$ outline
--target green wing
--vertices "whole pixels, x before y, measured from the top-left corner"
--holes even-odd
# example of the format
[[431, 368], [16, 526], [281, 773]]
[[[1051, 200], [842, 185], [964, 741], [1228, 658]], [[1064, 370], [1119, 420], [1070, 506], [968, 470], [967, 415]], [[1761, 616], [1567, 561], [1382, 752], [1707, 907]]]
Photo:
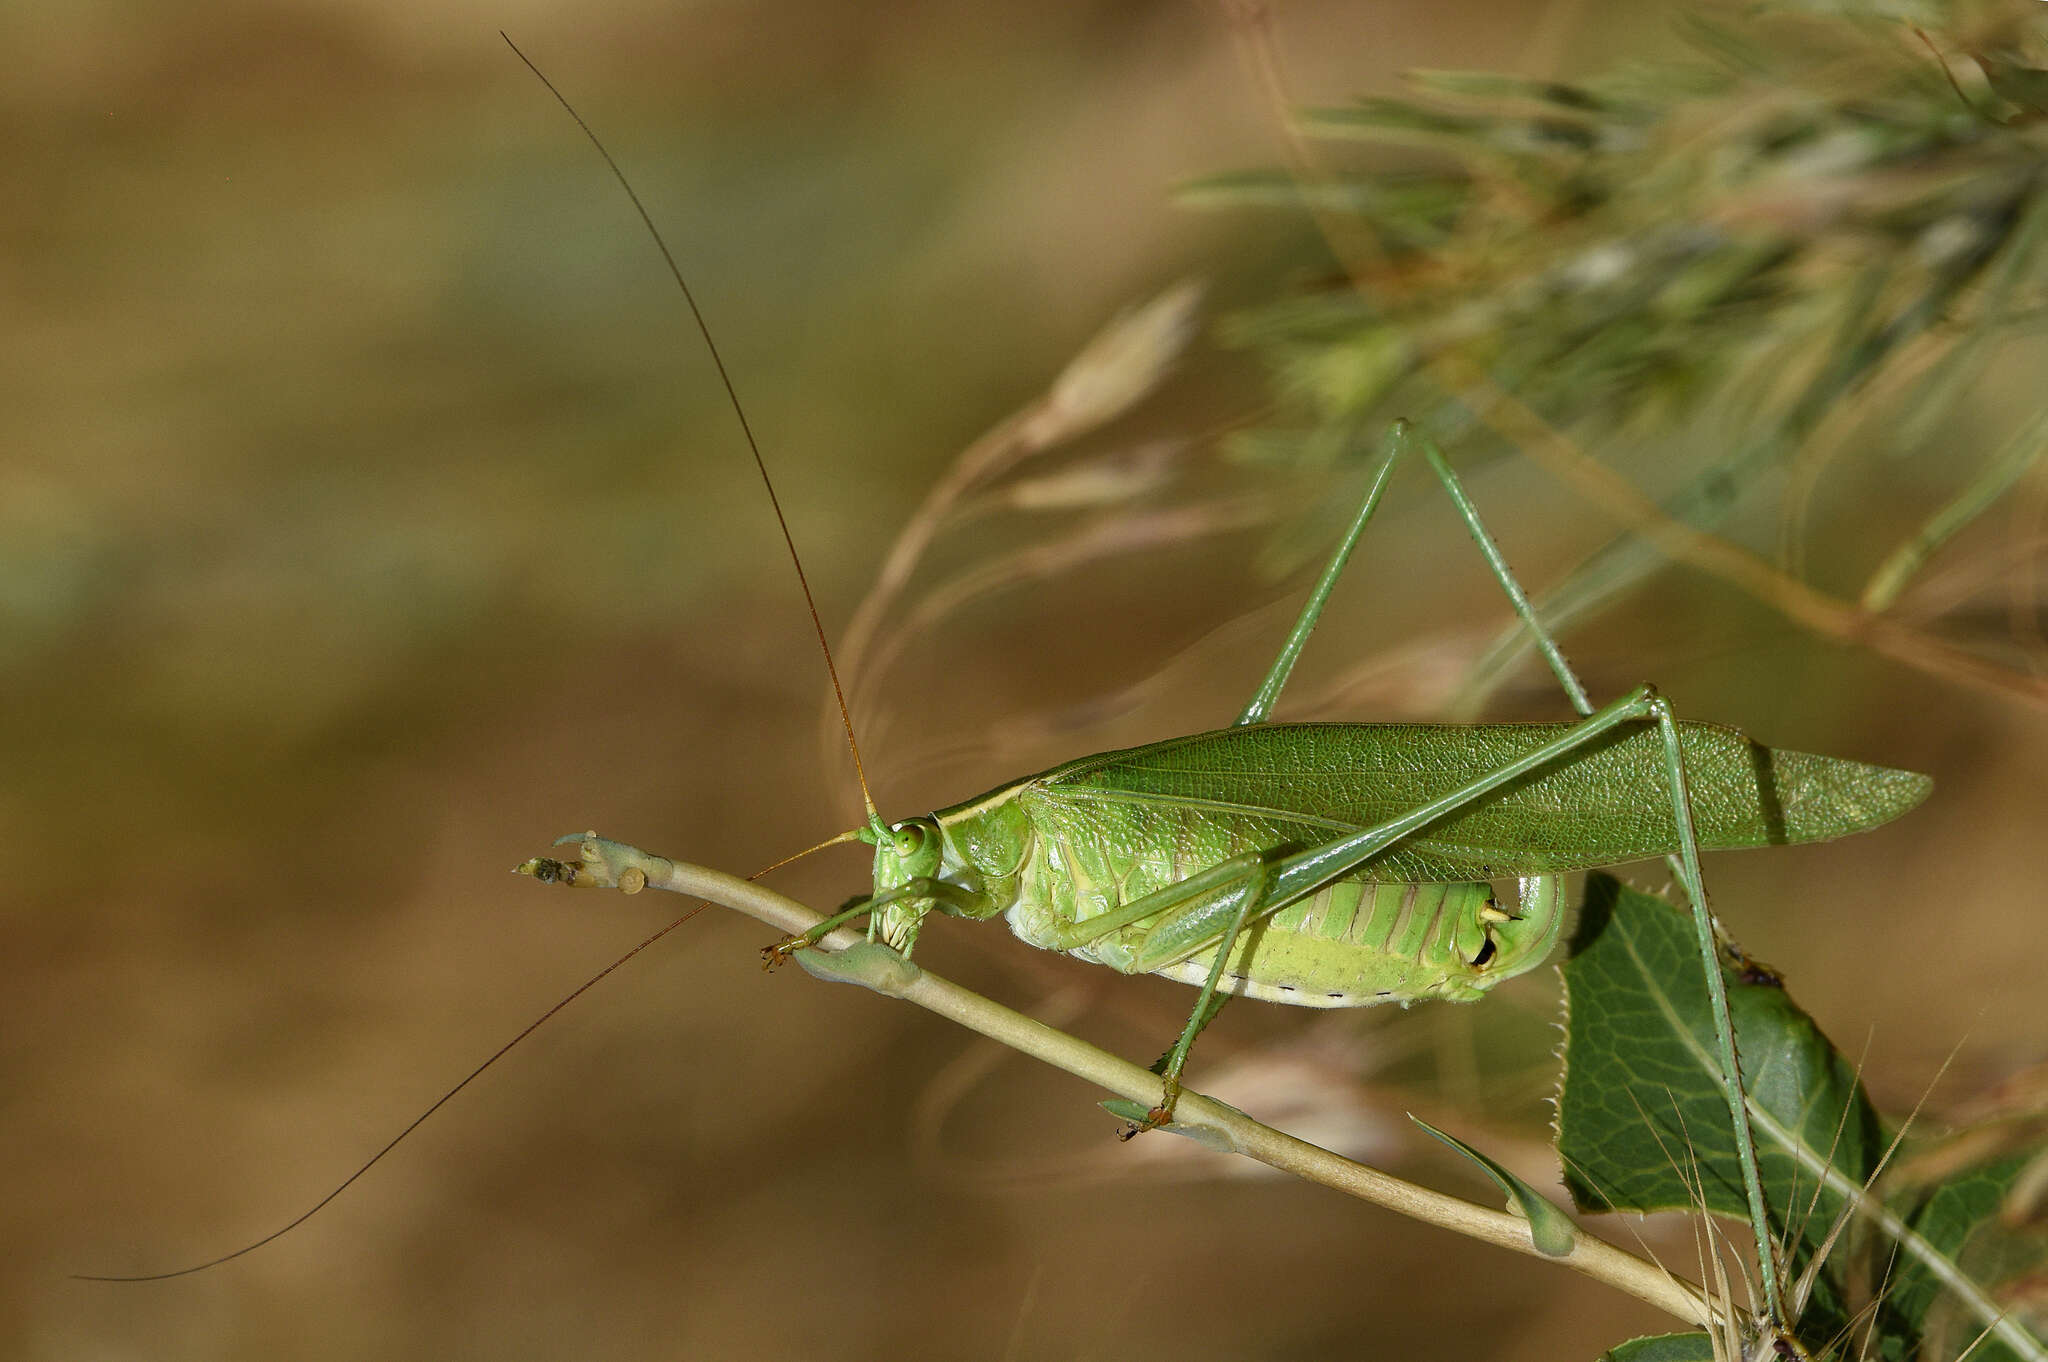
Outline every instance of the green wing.
[[[1302, 724], [1237, 727], [1079, 759], [1028, 782], [1037, 797], [1080, 813], [1089, 806], [1137, 805], [1177, 809], [1187, 818], [1275, 827], [1303, 846], [1390, 820], [1564, 735], [1572, 724]], [[1625, 726], [1420, 831], [1369, 863], [1374, 876], [1408, 882], [1452, 882], [1584, 869], [1665, 855], [1678, 850], [1659, 733], [1649, 721]], [[1927, 776], [1830, 757], [1764, 748], [1734, 730], [1703, 723], [1682, 723], [1681, 738], [1699, 842], [1706, 848], [1735, 848], [1826, 840], [1881, 825], [1919, 804], [1933, 787]]]

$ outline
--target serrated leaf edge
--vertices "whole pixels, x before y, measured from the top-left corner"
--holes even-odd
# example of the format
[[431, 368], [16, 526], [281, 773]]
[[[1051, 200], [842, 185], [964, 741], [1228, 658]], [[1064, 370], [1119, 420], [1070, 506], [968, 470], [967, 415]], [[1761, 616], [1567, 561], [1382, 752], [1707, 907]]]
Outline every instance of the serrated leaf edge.
[[[1745, 1090], [1745, 1106], [1754, 1128], [1770, 1137], [1784, 1151], [1929, 1272], [1986, 1327], [1987, 1332], [2029, 1362], [2048, 1362], [2048, 1344], [2036, 1338], [1984, 1292], [1955, 1262], [1911, 1228], [1897, 1214], [1797, 1138]], [[1647, 992], [1682, 1045], [1708, 1073], [1718, 1073], [1718, 1066], [1671, 1006], [1654, 973], [1636, 949], [1635, 941], [1625, 936], [1619, 941], [1648, 984]], [[1694, 1207], [1675, 1205], [1628, 1209], [1690, 1210]], [[1569, 1016], [1569, 989], [1565, 1006]]]

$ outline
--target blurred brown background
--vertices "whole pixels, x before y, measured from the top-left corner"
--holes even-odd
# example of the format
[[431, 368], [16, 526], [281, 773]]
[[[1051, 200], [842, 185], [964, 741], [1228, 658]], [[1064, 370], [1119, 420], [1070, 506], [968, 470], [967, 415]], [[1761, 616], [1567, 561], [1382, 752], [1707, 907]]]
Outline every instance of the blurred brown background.
[[[683, 308], [599, 161], [494, 32], [507, 27], [609, 141], [684, 261], [767, 450], [829, 630], [843, 624], [927, 478], [1046, 379], [1117, 308], [1188, 272], [1212, 275], [1225, 302], [1314, 259], [1308, 242], [1171, 206], [1177, 180], [1279, 158], [1275, 124], [1227, 11], [1202, 4], [335, 4], [0, 10], [0, 603], [0, 829], [10, 856], [0, 999], [0, 1354], [27, 1357], [1573, 1357], [1666, 1322], [1575, 1278], [1304, 1187], [1190, 1166], [1163, 1136], [1121, 1148], [1082, 1084], [982, 1058], [959, 1032], [870, 995], [757, 968], [763, 928], [711, 912], [574, 1006], [307, 1226], [240, 1261], [169, 1283], [86, 1285], [66, 1273], [158, 1271], [225, 1252], [298, 1214], [506, 1037], [661, 920], [669, 902], [549, 893], [505, 869], [581, 827], [744, 872], [850, 824], [844, 757], [816, 740], [822, 673], [773, 521]], [[1711, 863], [1719, 910], [1903, 1110], [1956, 1045], [1955, 1089], [2038, 1057], [2042, 716], [1812, 641], [1727, 590], [1668, 572], [1646, 597], [1567, 641], [1599, 694], [1654, 676], [1687, 714], [1739, 724], [1770, 742], [1932, 770], [1938, 795], [1909, 821], [1859, 843]], [[1273, 598], [1243, 537], [1006, 599], [916, 641], [865, 720], [878, 797], [897, 816], [951, 802], [1062, 754], [1222, 723], [1259, 676], [1289, 607], [1271, 608], [1247, 648], [1209, 648], [1198, 681], [1059, 751], [979, 751], [952, 763], [910, 756], [984, 735], [986, 719], [1138, 682], [1203, 632]], [[1233, 1007], [1194, 1063], [1311, 1075], [1253, 1110], [1333, 1132], [1402, 1171], [1490, 1198], [1406, 1131], [1409, 1106], [1539, 1171], [1556, 983], [1542, 972], [1480, 1009], [1334, 1018]], [[1297, 101], [1388, 89], [1405, 66], [1572, 69], [1669, 36], [1637, 7], [1288, 5], [1273, 30]], [[1305, 669], [1501, 609], [1440, 498], [1413, 480]], [[935, 926], [926, 962], [1137, 1057], [1163, 1047], [1189, 994], [1038, 955], [994, 927]], [[1507, 467], [1475, 489], [1532, 581], [1606, 528], [1533, 471]], [[1256, 393], [1248, 361], [1207, 354], [1190, 408], [1151, 407], [1120, 435], [1199, 435], [1211, 403]], [[827, 907], [864, 884], [862, 857], [836, 852], [782, 875], [786, 891]], [[1883, 508], [1837, 508], [1809, 554], [1820, 565]]]

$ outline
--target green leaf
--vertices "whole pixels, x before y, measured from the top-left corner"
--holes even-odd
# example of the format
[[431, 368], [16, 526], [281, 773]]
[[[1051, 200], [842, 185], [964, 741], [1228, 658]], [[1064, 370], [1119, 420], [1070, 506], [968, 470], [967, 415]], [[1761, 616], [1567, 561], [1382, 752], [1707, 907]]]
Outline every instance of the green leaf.
[[[1907, 1255], [1890, 1235], [1859, 1229], [1851, 1256], [1850, 1290], [1861, 1300], [1882, 1293], [1877, 1325], [1882, 1336], [1919, 1339], [1921, 1356], [1960, 1356], [1986, 1327], [1979, 1314], [1967, 1310], [1942, 1280], [1944, 1273], [1962, 1271], [2015, 1326], [2040, 1336], [2048, 1332], [2048, 1218], [2024, 1199], [2030, 1174], [2037, 1177], [2044, 1152], [2039, 1131], [2019, 1149], [1992, 1147], [1973, 1162], [1970, 1149], [1984, 1149], [1985, 1130], [1969, 1131], [1917, 1158], [1886, 1183], [1887, 1204], [1938, 1256], [1930, 1260]], [[1992, 1336], [1969, 1353], [1974, 1362], [1998, 1362], [2027, 1356], [2012, 1339]]]
[[[1699, 1207], [1734, 1217], [1747, 1212], [1718, 1073], [1713, 1025], [1689, 917], [1662, 900], [1627, 888], [1608, 875], [1588, 876], [1585, 905], [1564, 971], [1569, 1011], [1565, 1076], [1559, 1100], [1559, 1143], [1567, 1186], [1581, 1209], [1682, 1210]], [[1723, 964], [1751, 1108], [1761, 1175], [1779, 1236], [1817, 1249], [1843, 1204], [1841, 1192], [1820, 1185], [1824, 1171], [1860, 1187], [1884, 1147], [1877, 1119], [1849, 1066], [1767, 970]]]
[[1641, 1337], [1630, 1340], [1603, 1354], [1600, 1362], [1715, 1362], [1712, 1341], [1705, 1332]]
[[1987, 52], [1974, 52], [1970, 54], [1982, 71], [1992, 90], [2002, 98], [2034, 115], [2048, 113], [2048, 71], [2004, 55]]
[[882, 943], [863, 941], [838, 951], [811, 949], [798, 950], [793, 958], [806, 972], [823, 981], [856, 984], [890, 996], [898, 995], [923, 972], [917, 965]]
[[1576, 1241], [1576, 1228], [1564, 1213], [1528, 1183], [1480, 1151], [1409, 1113], [1409, 1119], [1428, 1133], [1472, 1161], [1498, 1185], [1508, 1198], [1511, 1209], [1517, 1209], [1529, 1223], [1532, 1243], [1541, 1253], [1560, 1258], [1570, 1252]]
[[[1712, 1025], [1688, 915], [1661, 900], [1594, 873], [1564, 972], [1569, 1012], [1557, 1142], [1575, 1204], [1586, 1210], [1705, 1209], [1739, 1219], [1746, 1209], [1714, 1060]], [[2048, 1359], [2048, 1349], [2026, 1335], [2040, 1329], [2048, 1261], [2048, 1230], [2039, 1217], [2002, 1231], [1999, 1220], [2026, 1216], [2026, 1172], [2041, 1155], [2040, 1136], [1956, 1174], [1948, 1167], [1889, 1199], [1898, 1220], [1887, 1226], [1858, 1225], [1858, 1252], [1834, 1251], [1799, 1327], [1808, 1338], [1826, 1337], [1880, 1290], [1885, 1299], [1875, 1330], [1886, 1358], [1957, 1355], [1990, 1325], [1995, 1331], [1970, 1357]], [[1723, 962], [1765, 1191], [1779, 1240], [1793, 1244], [1795, 1265], [1819, 1250], [1850, 1195], [1867, 1182], [1884, 1148], [1883, 1132], [1851, 1069], [1768, 969], [1724, 954]], [[1922, 1337], [1944, 1345], [1922, 1353]]]
[[[1746, 1219], [1749, 1213], [1717, 1062], [1718, 1044], [1690, 914], [1601, 874], [1588, 876], [1585, 902], [1564, 972], [1569, 1012], [1557, 1142], [1568, 1188], [1581, 1209], [1693, 1210]], [[1849, 1067], [1768, 970], [1724, 958], [1723, 973], [1751, 1110], [1752, 1133], [1774, 1241], [1791, 1247], [1792, 1271], [1818, 1252], [1846, 1201], [1874, 1169], [1884, 1146], [1877, 1118]], [[1833, 1274], [1820, 1278], [1802, 1322], [1814, 1335], [1830, 1334], [1847, 1322]]]
[[1452, 230], [1457, 210], [1471, 197], [1464, 183], [1420, 176], [1403, 179], [1389, 174], [1372, 177], [1336, 176], [1310, 181], [1283, 171], [1245, 171], [1214, 174], [1188, 181], [1174, 193], [1179, 205], [1198, 210], [1273, 208], [1342, 214], [1366, 218], [1387, 232], [1388, 244], [1405, 250], [1438, 245]]
[[[1157, 1132], [1182, 1136], [1218, 1154], [1239, 1152], [1226, 1134], [1213, 1127], [1176, 1121], [1152, 1129]], [[1150, 1109], [1146, 1104], [1122, 1098], [1113, 1098], [1100, 1101], [1098, 1106], [1131, 1126], [1143, 1126], [1150, 1114]]]
[[1412, 85], [1434, 94], [1482, 99], [1523, 100], [1578, 112], [1608, 111], [1610, 104], [1596, 93], [1580, 86], [1511, 74], [1484, 71], [1423, 69], [1409, 72], [1407, 78]]

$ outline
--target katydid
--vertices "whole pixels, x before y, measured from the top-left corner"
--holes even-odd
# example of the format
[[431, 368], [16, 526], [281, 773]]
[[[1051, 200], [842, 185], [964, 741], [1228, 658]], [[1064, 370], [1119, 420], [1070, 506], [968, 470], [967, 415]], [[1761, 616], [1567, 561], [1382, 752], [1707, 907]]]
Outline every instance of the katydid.
[[[1131, 973], [1154, 972], [1201, 986], [1185, 1027], [1158, 1065], [1163, 1097], [1125, 1136], [1171, 1123], [1189, 1050], [1225, 993], [1322, 1008], [1438, 998], [1468, 1002], [1544, 961], [1562, 931], [1564, 872], [1670, 856], [1691, 901], [1718, 1032], [1720, 1066], [1772, 1322], [1784, 1316], [1766, 1207], [1751, 1141], [1738, 1058], [1698, 861], [1699, 850], [1819, 841], [1875, 827], [1915, 807], [1932, 789], [1927, 776], [1847, 760], [1761, 747], [1730, 728], [1675, 720], [1670, 704], [1647, 683], [1595, 712], [1442, 454], [1425, 435], [1421, 450], [1581, 718], [1569, 724], [1270, 724], [1269, 715], [1414, 433], [1396, 421], [1364, 500], [1255, 695], [1229, 728], [1076, 759], [925, 816], [886, 824], [869, 804], [867, 824], [840, 837], [874, 846], [873, 893], [804, 933], [768, 948], [771, 961], [811, 946], [837, 925], [865, 915], [870, 940], [908, 957], [929, 914], [1005, 919], [1022, 940]], [[521, 870], [578, 884], [580, 868], [543, 857]], [[1487, 882], [1511, 876], [1520, 880], [1516, 905], [1504, 909]]]
[[[1269, 725], [1268, 718], [1412, 435], [1397, 421], [1363, 503], [1256, 693], [1231, 728], [1078, 759], [925, 816], [887, 824], [874, 809], [832, 654], [756, 441], [686, 281], [624, 174], [565, 99], [654, 236], [713, 358], [775, 511], [810, 609], [868, 809], [865, 825], [822, 845], [858, 839], [874, 846], [873, 893], [808, 931], [769, 948], [770, 962], [808, 948], [836, 926], [865, 915], [870, 942], [908, 956], [931, 912], [977, 920], [1002, 915], [1025, 941], [1132, 972], [1155, 972], [1201, 984], [1185, 1027], [1158, 1065], [1163, 1097], [1126, 1135], [1171, 1123], [1190, 1049], [1224, 992], [1321, 1007], [1473, 998], [1542, 962], [1562, 931], [1563, 872], [1668, 856], [1688, 894], [1717, 1031], [1718, 1061], [1771, 1323], [1784, 1317], [1770, 1225], [1747, 1116], [1740, 1065], [1698, 858], [1699, 850], [1823, 840], [1880, 825], [1924, 800], [1932, 781], [1915, 773], [1760, 747], [1733, 730], [1675, 720], [1669, 702], [1646, 684], [1596, 712], [1440, 452], [1424, 437], [1423, 453], [1580, 717], [1571, 725]], [[535, 857], [520, 871], [577, 885], [610, 883], [586, 867]], [[1503, 909], [1486, 882], [1511, 876], [1521, 880], [1516, 906]]]
[[[1187, 1025], [1159, 1066], [1165, 1093], [1143, 1127], [1170, 1121], [1188, 1053], [1219, 992], [1322, 1008], [1442, 998], [1467, 1002], [1541, 963], [1562, 933], [1564, 872], [1670, 856], [1695, 906], [1710, 974], [1713, 947], [1697, 860], [1699, 850], [1824, 840], [1877, 826], [1914, 807], [1932, 788], [1926, 776], [1839, 759], [1766, 749], [1728, 728], [1675, 720], [1668, 702], [1647, 684], [1596, 712], [1439, 449], [1424, 435], [1421, 451], [1580, 716], [1578, 723], [1468, 725], [1270, 724], [1271, 712], [1414, 432], [1396, 421], [1361, 506], [1253, 698], [1227, 729], [1079, 758], [922, 817], [887, 824], [868, 797], [866, 824], [822, 845], [857, 840], [874, 846], [873, 892], [808, 932], [768, 948], [771, 963], [812, 945], [836, 926], [865, 915], [870, 939], [909, 956], [930, 913], [980, 920], [1001, 915], [1024, 941], [1131, 972], [1155, 972], [1201, 985]], [[706, 343], [772, 503], [807, 600], [863, 791], [868, 787], [829, 647], [760, 451], [689, 285], [626, 177], [585, 122], [534, 68], [604, 158], [656, 241]], [[1722, 1015], [1723, 1067], [1730, 1084], [1731, 1119], [1746, 1132], [1731, 1030]], [[593, 884], [575, 865], [538, 857], [518, 868], [545, 880]], [[1503, 908], [1487, 881], [1519, 878], [1517, 904]]]
[[[1697, 851], [1824, 840], [1877, 826], [1917, 805], [1932, 786], [1925, 776], [1841, 759], [1763, 748], [1730, 728], [1674, 720], [1667, 702], [1647, 685], [1594, 713], [1555, 645], [1542, 630], [1443, 456], [1425, 436], [1421, 449], [1584, 717], [1578, 723], [1461, 725], [1267, 722], [1297, 657], [1414, 432], [1397, 422], [1364, 502], [1253, 700], [1229, 728], [1078, 758], [921, 817], [886, 824], [877, 817], [842, 838], [874, 846], [873, 893], [806, 934], [769, 948], [775, 957], [809, 946], [836, 925], [866, 915], [869, 937], [909, 956], [930, 913], [981, 920], [1002, 915], [1022, 940], [1131, 973], [1153, 972], [1201, 986], [1201, 997], [1162, 1067], [1167, 1097], [1147, 1123], [1169, 1120], [1188, 1052], [1218, 992], [1310, 1007], [1348, 1007], [1436, 998], [1467, 1002], [1544, 962], [1563, 929], [1562, 873], [1675, 854], [1689, 865]], [[1487, 881], [1518, 877], [1518, 902], [1503, 907]], [[527, 868], [575, 882], [576, 868], [545, 860]]]

